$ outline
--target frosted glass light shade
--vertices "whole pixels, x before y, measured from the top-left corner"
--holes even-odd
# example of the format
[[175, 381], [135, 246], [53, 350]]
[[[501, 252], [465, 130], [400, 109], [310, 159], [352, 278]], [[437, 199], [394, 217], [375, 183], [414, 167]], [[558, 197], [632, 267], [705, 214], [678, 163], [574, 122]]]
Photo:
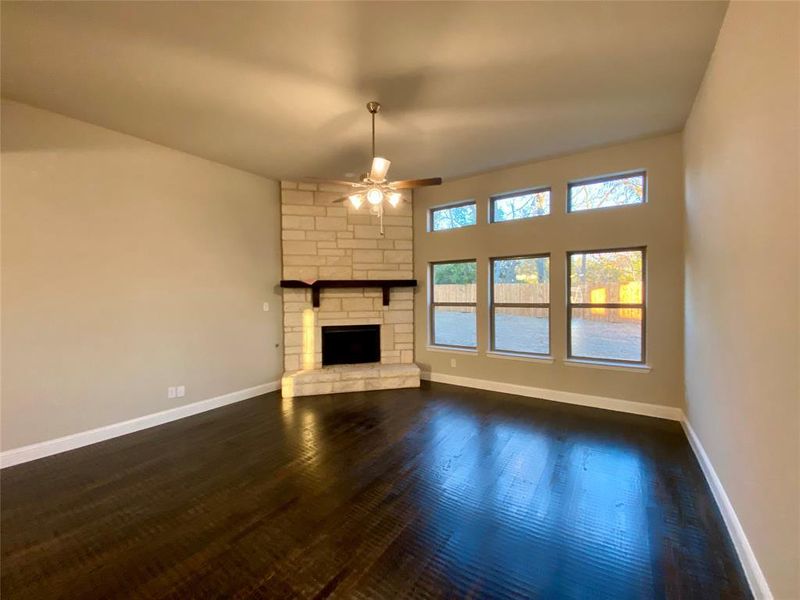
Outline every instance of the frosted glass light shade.
[[391, 162], [385, 158], [379, 157], [374, 157], [373, 160], [370, 175], [370, 179], [375, 182], [383, 182], [385, 179]]

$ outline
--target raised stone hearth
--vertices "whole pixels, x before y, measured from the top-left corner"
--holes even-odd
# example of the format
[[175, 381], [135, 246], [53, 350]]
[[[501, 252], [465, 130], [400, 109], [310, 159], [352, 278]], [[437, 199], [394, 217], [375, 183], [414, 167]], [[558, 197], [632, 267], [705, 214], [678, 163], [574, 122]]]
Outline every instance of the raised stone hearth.
[[420, 386], [420, 368], [414, 364], [400, 364], [386, 365], [377, 363], [353, 365], [338, 365], [308, 370], [302, 370], [284, 374], [282, 381], [282, 397], [290, 397], [347, 392], [416, 387]]
[[[366, 209], [355, 210], [346, 203], [334, 203], [347, 189], [304, 183], [282, 182], [282, 255], [284, 280], [327, 281], [373, 280], [380, 285], [313, 290], [308, 287], [283, 288], [284, 340], [284, 375], [282, 379], [282, 393], [284, 397], [419, 386], [420, 370], [414, 363], [414, 336], [413, 287], [390, 287], [386, 298], [379, 281], [413, 280], [412, 214], [410, 204], [404, 202], [395, 208], [387, 207], [382, 236], [377, 218]], [[322, 347], [322, 327], [346, 325], [378, 325], [380, 333], [380, 362], [323, 366]]]

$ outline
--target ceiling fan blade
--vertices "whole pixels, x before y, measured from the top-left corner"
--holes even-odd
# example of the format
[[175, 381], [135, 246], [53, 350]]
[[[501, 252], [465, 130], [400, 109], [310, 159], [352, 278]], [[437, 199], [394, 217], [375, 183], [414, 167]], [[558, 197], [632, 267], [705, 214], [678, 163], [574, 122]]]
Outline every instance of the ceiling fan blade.
[[373, 159], [371, 169], [369, 176], [370, 179], [375, 182], [381, 182], [385, 180], [391, 161], [381, 157], [375, 156]]
[[349, 196], [343, 196], [332, 201], [332, 203], [340, 203], [345, 201], [348, 200]]
[[403, 180], [392, 182], [389, 184], [392, 189], [408, 189], [429, 186], [442, 185], [442, 178], [438, 177], [433, 178], [410, 180]]

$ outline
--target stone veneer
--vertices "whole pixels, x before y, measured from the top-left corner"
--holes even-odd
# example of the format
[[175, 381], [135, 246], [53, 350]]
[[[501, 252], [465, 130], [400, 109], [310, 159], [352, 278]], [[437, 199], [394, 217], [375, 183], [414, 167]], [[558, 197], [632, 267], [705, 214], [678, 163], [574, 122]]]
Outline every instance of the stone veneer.
[[[284, 373], [282, 388], [284, 397], [324, 393], [419, 386], [419, 368], [414, 364], [413, 303], [413, 288], [393, 288], [390, 293], [390, 306], [383, 307], [381, 290], [376, 288], [322, 289], [319, 310], [311, 307], [311, 291], [306, 289], [283, 289], [284, 342]], [[347, 192], [347, 188], [322, 184], [282, 182], [282, 262], [284, 279], [314, 280], [321, 279], [413, 279], [413, 236], [411, 203], [406, 201], [396, 208], [387, 207], [384, 219], [384, 236], [380, 234], [378, 218], [370, 214], [366, 205], [357, 210], [347, 203], [332, 203]], [[357, 324], [381, 324], [381, 364], [322, 367], [321, 327], [325, 325], [352, 325]]]

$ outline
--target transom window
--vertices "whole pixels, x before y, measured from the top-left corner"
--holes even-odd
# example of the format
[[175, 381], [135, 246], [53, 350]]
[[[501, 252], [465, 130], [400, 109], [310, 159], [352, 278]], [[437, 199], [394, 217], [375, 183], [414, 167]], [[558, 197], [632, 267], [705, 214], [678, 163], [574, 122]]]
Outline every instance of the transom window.
[[477, 221], [476, 214], [476, 205], [475, 201], [469, 201], [467, 202], [431, 209], [430, 214], [430, 229], [433, 231], [439, 231], [460, 228], [475, 225]]
[[570, 291], [568, 301], [568, 354], [570, 358], [581, 358], [632, 363], [644, 363], [645, 356], [645, 248], [576, 252], [568, 253], [568, 278]]
[[639, 172], [622, 175], [616, 175], [570, 183], [568, 187], [568, 211], [573, 212], [645, 203], [646, 189], [646, 172]]
[[491, 222], [495, 223], [521, 219], [526, 219], [550, 214], [550, 202], [551, 190], [547, 188], [542, 188], [491, 196]]
[[476, 324], [476, 287], [477, 277], [475, 260], [463, 261], [431, 264], [431, 301], [430, 305], [431, 341], [432, 345], [467, 348], [477, 347]]
[[495, 351], [535, 355], [548, 355], [550, 351], [550, 264], [549, 255], [539, 255], [491, 259], [491, 349]]

